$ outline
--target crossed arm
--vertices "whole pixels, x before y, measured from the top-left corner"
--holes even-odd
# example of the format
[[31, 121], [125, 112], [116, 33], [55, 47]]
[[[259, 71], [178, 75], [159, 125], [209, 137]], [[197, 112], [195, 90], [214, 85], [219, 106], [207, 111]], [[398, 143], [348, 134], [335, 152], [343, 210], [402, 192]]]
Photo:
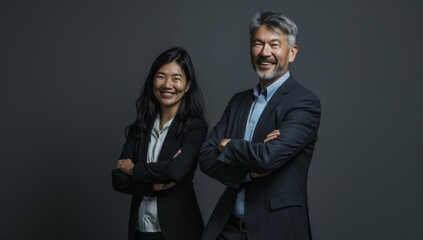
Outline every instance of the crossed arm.
[[[127, 158], [125, 159], [119, 159], [117, 162], [115, 169], [121, 170], [124, 173], [130, 176], [133, 174], [133, 170], [135, 165], [131, 159]], [[176, 185], [176, 183], [172, 182], [168, 183], [153, 183], [153, 191], [160, 191], [168, 189]], [[177, 153], [173, 156], [173, 159], [177, 157], [181, 152], [181, 149], [179, 149]]]
[[207, 134], [207, 123], [203, 120], [194, 120], [186, 126], [186, 130], [184, 133], [181, 148], [175, 153], [173, 157], [168, 160], [163, 160], [152, 163], [146, 163], [142, 161], [134, 163], [134, 156], [135, 142], [133, 138], [128, 137], [120, 158], [117, 162], [115, 168], [112, 172], [114, 178], [113, 182], [115, 190], [128, 193], [159, 191], [168, 189], [185, 179], [186, 175], [193, 171], [197, 165], [198, 155], [199, 149]]
[[[280, 135], [280, 131], [277, 129], [275, 130], [274, 130], [266, 136], [265, 141], [264, 139], [263, 143], [267, 143], [275, 139]], [[232, 140], [224, 137], [219, 143], [218, 148], [220, 152], [222, 152], [226, 145], [228, 143]], [[260, 177], [263, 177], [269, 174], [270, 173], [264, 173], [250, 172], [249, 175], [252, 179]]]
[[228, 127], [233, 120], [229, 118], [231, 109], [231, 102], [227, 107], [221, 119], [216, 125], [210, 135], [206, 140], [201, 149], [200, 154], [200, 167], [203, 172], [224, 184], [235, 188], [239, 187], [246, 175], [250, 174], [251, 178], [263, 176], [277, 170], [292, 159], [298, 152], [302, 150], [315, 139], [320, 120], [320, 101], [314, 95], [310, 94], [303, 97], [290, 105], [284, 116], [280, 116], [283, 120], [277, 130], [272, 132], [267, 135], [263, 142], [251, 142], [241, 139], [228, 139], [226, 135]]

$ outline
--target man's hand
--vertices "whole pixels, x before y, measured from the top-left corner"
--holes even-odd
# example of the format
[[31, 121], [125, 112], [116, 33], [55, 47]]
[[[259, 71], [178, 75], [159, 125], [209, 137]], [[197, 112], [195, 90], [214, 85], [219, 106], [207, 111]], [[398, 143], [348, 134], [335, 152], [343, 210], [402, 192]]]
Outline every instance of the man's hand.
[[267, 143], [275, 139], [280, 135], [280, 131], [278, 129], [273, 131], [267, 135], [265, 141], [264, 139], [264, 143]]
[[218, 147], [219, 151], [223, 151], [223, 150], [225, 147], [227, 143], [231, 141], [231, 139], [223, 138], [219, 143]]
[[[264, 139], [264, 143], [267, 143], [275, 139], [280, 135], [280, 131], [278, 129], [273, 131], [267, 135], [265, 141]], [[262, 173], [250, 172], [250, 178], [253, 179], [266, 176], [270, 173]]]
[[173, 182], [172, 182], [167, 184], [157, 183], [153, 184], [153, 191], [161, 191], [166, 190], [175, 186], [177, 184]]
[[115, 168], [120, 170], [129, 175], [132, 175], [133, 170], [134, 166], [134, 164], [131, 159], [121, 159], [117, 161], [117, 164]]

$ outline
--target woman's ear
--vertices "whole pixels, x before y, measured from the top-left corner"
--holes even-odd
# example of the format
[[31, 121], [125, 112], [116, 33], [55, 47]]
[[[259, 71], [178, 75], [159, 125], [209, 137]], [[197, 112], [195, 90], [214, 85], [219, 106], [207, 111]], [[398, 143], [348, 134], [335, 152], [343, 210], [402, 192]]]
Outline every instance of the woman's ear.
[[188, 81], [185, 88], [185, 93], [189, 91], [190, 87], [191, 81]]

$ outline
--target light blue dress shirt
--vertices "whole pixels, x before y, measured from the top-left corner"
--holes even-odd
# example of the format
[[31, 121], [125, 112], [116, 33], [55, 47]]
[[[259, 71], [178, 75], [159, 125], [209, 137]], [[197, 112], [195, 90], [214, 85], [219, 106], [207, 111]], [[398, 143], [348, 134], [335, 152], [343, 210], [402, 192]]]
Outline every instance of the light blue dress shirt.
[[[251, 141], [253, 136], [254, 131], [258, 121], [262, 113], [273, 95], [282, 84], [288, 79], [290, 75], [289, 71], [284, 75], [261, 92], [258, 84], [253, 90], [253, 93], [255, 97], [255, 100], [251, 106], [247, 121], [244, 137], [244, 140]], [[233, 215], [241, 219], [244, 219], [244, 206], [245, 190], [243, 187], [238, 194], [236, 200], [234, 208], [232, 212]], [[246, 179], [250, 178], [248, 175]]]

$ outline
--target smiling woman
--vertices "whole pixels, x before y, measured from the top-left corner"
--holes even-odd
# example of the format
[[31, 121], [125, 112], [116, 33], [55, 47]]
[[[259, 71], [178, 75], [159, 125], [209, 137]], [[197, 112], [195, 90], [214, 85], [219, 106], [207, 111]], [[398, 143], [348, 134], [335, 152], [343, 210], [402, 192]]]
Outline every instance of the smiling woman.
[[173, 62], [163, 65], [158, 71], [155, 75], [154, 80], [154, 94], [157, 100], [160, 104], [161, 114], [161, 123], [169, 121], [172, 117], [176, 115], [183, 97], [190, 87], [190, 82], [188, 82], [185, 74], [182, 68], [177, 62], [173, 61]]
[[130, 214], [128, 239], [133, 240], [150, 239], [199, 240], [204, 227], [193, 186], [193, 175], [197, 166], [199, 149], [205, 139], [207, 132], [207, 125], [203, 117], [203, 96], [197, 84], [194, 68], [188, 53], [182, 48], [178, 47], [167, 50], [159, 55], [153, 63], [137, 103], [137, 119], [128, 127], [127, 139], [115, 168], [112, 172], [114, 190], [132, 195]]

